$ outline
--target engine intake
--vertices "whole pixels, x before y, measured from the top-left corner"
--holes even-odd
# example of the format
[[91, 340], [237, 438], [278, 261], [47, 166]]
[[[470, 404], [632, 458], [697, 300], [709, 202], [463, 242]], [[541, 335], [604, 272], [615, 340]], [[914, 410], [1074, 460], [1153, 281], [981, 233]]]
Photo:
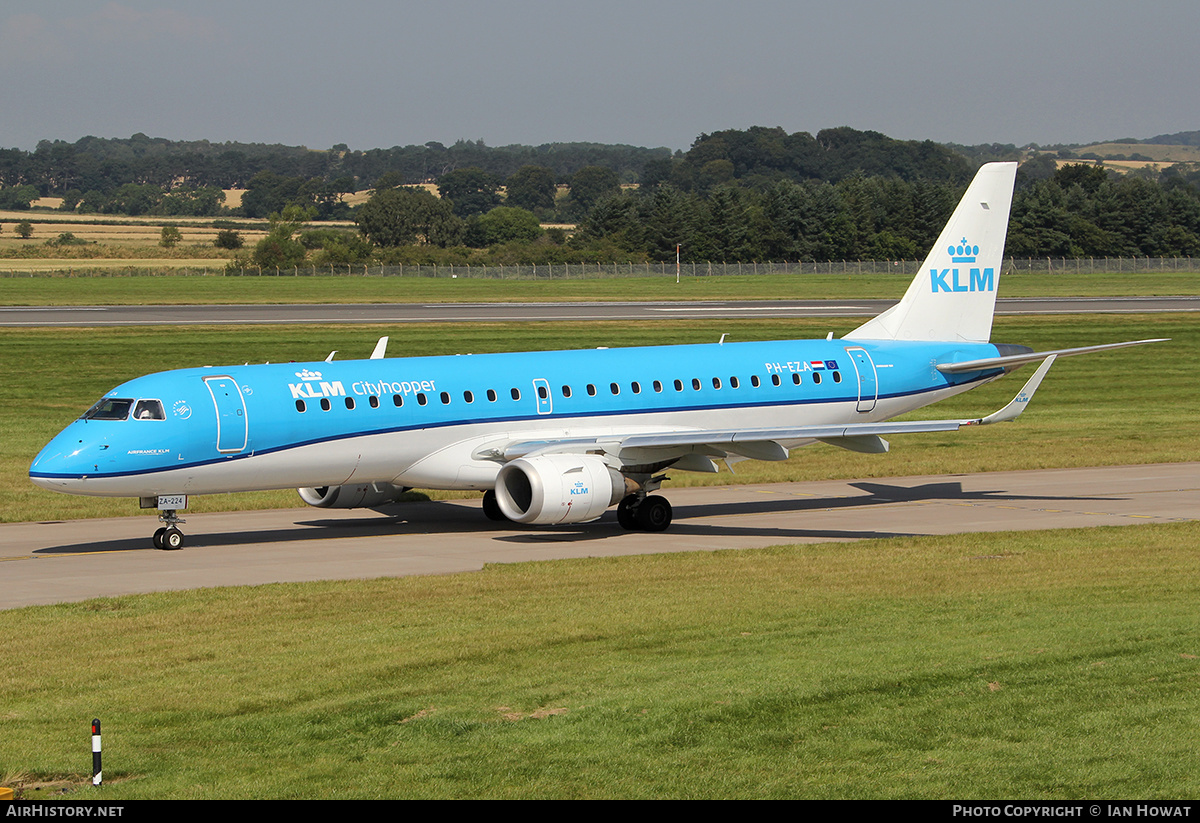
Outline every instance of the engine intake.
[[616, 503], [626, 495], [626, 479], [596, 456], [584, 455], [553, 454], [514, 460], [503, 467], [498, 474], [495, 489], [498, 503], [505, 516], [512, 521], [531, 524], [555, 524], [584, 522], [598, 518], [608, 507]]

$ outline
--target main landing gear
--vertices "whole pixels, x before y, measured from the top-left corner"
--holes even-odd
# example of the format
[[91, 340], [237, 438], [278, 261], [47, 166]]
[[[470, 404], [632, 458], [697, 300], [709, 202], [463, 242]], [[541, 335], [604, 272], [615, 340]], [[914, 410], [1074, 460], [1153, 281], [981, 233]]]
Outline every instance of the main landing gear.
[[153, 536], [153, 542], [154, 548], [162, 550], [178, 550], [184, 546], [184, 534], [176, 525], [187, 522], [178, 517], [175, 510], [160, 510], [159, 520], [167, 525], [156, 530]]
[[484, 492], [482, 503], [483, 512], [489, 520], [498, 522], [507, 521], [508, 519], [500, 508], [494, 489], [489, 489]]
[[630, 494], [621, 500], [617, 508], [617, 518], [620, 525], [627, 530], [642, 530], [652, 532], [660, 532], [667, 529], [672, 519], [672, 507], [666, 498], [656, 495], [641, 496]]

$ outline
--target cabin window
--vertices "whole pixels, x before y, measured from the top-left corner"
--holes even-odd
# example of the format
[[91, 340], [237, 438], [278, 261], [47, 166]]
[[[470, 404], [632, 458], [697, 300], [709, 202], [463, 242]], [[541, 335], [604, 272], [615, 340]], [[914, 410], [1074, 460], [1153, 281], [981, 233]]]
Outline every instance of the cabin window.
[[547, 399], [548, 395], [548, 388], [543, 385], [537, 385], [537, 392], [539, 399]]
[[772, 374], [771, 377], [772, 384], [777, 387], [781, 385], [781, 377], [777, 374]]
[[756, 375], [751, 375], [751, 385], [756, 388], [760, 387], [760, 378]]
[[673, 384], [676, 391], [679, 392], [683, 391], [684, 386], [681, 380], [675, 379]]
[[792, 375], [792, 380], [795, 385], [800, 385], [802, 381], [801, 374], [798, 372], [794, 372]]
[[399, 394], [393, 394], [393, 400], [394, 406], [399, 407], [403, 407], [403, 397]]
[[349, 410], [353, 410], [355, 407], [355, 400], [351, 397], [347, 396], [344, 401], [345, 403], [345, 407]]
[[571, 389], [569, 385], [563, 385], [561, 388], [562, 397], [567, 398], [571, 398]]
[[663, 390], [663, 386], [660, 380], [653, 380], [653, 388], [656, 393], [661, 393]]
[[467, 404], [473, 403], [473, 394], [471, 391], [467, 390], [463, 392], [464, 402], [469, 403]]
[[596, 388], [594, 384], [587, 384], [586, 390], [589, 396], [596, 396], [597, 392]]
[[840, 371], [833, 371], [833, 379], [835, 383], [839, 383], [842, 381], [842, 377]]
[[297, 399], [295, 405], [298, 412], [302, 413], [306, 411], [306, 406], [305, 402], [301, 399]]
[[813, 380], [814, 384], [821, 384], [821, 374], [818, 372], [813, 372]]
[[93, 405], [81, 418], [85, 420], [126, 420], [134, 401], [130, 399], [104, 398]]
[[722, 386], [721, 381], [717, 376], [712, 379], [712, 384], [714, 389], [721, 389]]
[[613, 395], [619, 395], [620, 391], [619, 385], [615, 382], [610, 383], [610, 390]]
[[489, 402], [495, 402], [497, 399], [497, 393], [492, 389], [488, 389], [486, 393]]
[[322, 398], [320, 401], [320, 405], [323, 411], [330, 411], [331, 407], [330, 402], [328, 398]]
[[634, 394], [639, 394], [641, 390], [640, 383], [634, 380], [631, 384], [631, 389]]
[[379, 397], [373, 395], [369, 397], [368, 401], [371, 408], [378, 408], [380, 404]]
[[428, 401], [427, 396], [423, 393], [417, 393], [417, 400], [419, 405], [424, 406], [426, 405]]
[[521, 396], [519, 388], [513, 387], [510, 392], [511, 396], [514, 401], [520, 400]]
[[448, 405], [451, 399], [449, 392], [440, 392], [440, 399], [443, 405]]
[[740, 384], [739, 379], [735, 376], [731, 376], [729, 379], [729, 383], [730, 387], [735, 389], [739, 388]]
[[697, 378], [692, 378], [692, 386], [694, 390], [699, 391], [701, 388], [701, 381]]

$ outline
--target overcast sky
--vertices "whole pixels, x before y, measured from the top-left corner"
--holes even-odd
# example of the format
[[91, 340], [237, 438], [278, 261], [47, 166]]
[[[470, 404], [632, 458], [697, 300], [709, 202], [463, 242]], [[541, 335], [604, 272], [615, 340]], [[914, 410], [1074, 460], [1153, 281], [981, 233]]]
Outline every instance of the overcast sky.
[[841, 125], [876, 130], [893, 137], [965, 143], [1083, 142], [1200, 129], [1200, 0], [1014, 0], [908, 0], [687, 2], [646, 0], [369, 2], [120, 0], [59, 0], [0, 12], [0, 147], [34, 148], [38, 140], [146, 135], [184, 140], [264, 142], [324, 148], [343, 142], [356, 149], [482, 138], [489, 146], [579, 141], [687, 148], [699, 133], [761, 125], [810, 132]]

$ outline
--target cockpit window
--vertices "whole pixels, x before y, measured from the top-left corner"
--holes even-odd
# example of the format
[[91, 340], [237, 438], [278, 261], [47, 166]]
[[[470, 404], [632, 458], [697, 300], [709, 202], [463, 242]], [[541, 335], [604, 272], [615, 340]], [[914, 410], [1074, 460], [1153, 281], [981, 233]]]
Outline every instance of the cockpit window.
[[137, 401], [134, 411], [134, 419], [141, 420], [164, 420], [165, 416], [162, 404], [159, 400], [145, 399]]
[[130, 410], [134, 402], [134, 399], [108, 398], [103, 398], [91, 407], [81, 418], [85, 420], [124, 420], [128, 418]]

